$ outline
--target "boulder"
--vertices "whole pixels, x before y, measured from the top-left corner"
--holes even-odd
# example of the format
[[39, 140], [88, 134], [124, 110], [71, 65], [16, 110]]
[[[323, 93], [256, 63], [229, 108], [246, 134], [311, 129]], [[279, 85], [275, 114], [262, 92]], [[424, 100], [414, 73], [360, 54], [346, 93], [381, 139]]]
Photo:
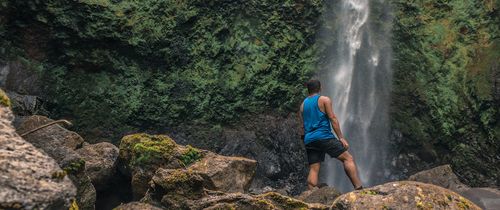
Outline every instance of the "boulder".
[[453, 171], [450, 165], [445, 165], [437, 167], [417, 173], [409, 177], [409, 181], [417, 181], [437, 185], [449, 189], [458, 193], [473, 202], [477, 205], [484, 209], [500, 209], [500, 191], [492, 188], [471, 188], [466, 185], [461, 183], [458, 178]]
[[450, 190], [434, 185], [410, 181], [402, 181], [398, 182], [392, 182], [362, 190], [355, 191], [339, 196], [332, 204], [331, 209], [475, 209], [479, 210], [480, 208], [469, 200]]
[[470, 188], [460, 192], [461, 195], [467, 198], [476, 204], [483, 209], [489, 210], [500, 209], [500, 191], [496, 189], [490, 188]]
[[13, 117], [12, 111], [8, 108], [9, 100], [0, 89], [0, 193], [0, 209], [67, 209], [72, 206], [76, 193], [76, 189], [72, 182], [65, 176], [65, 172], [58, 166], [57, 162], [20, 137], [11, 124]]
[[197, 171], [181, 169], [164, 169], [160, 168], [156, 172], [150, 183], [150, 188], [145, 197], [141, 200], [151, 203], [158, 203], [170, 209], [184, 209], [189, 208], [188, 202], [191, 200], [196, 200], [202, 198], [205, 194], [205, 189], [214, 189], [214, 185], [206, 175]]
[[95, 188], [99, 190], [99, 189], [103, 189], [106, 187], [107, 183], [113, 176], [115, 174], [117, 161], [119, 153], [119, 149], [111, 143], [105, 142], [101, 143], [86, 145], [76, 151], [85, 161], [85, 170]]
[[456, 192], [463, 190], [470, 188], [469, 187], [460, 182], [460, 181], [456, 175], [453, 171], [450, 165], [445, 165], [437, 167], [431, 169], [419, 172], [409, 177], [408, 181], [414, 181], [432, 184], [446, 188]]
[[244, 192], [248, 190], [256, 170], [257, 162], [254, 160], [238, 157], [231, 157], [218, 155], [214, 153], [208, 153], [204, 158], [190, 166], [189, 169], [203, 173], [208, 175], [208, 176], [215, 186], [215, 190], [227, 192]]
[[[68, 130], [64, 128], [58, 124], [54, 124], [36, 131], [25, 136], [24, 138], [29, 141], [37, 147], [41, 148], [45, 148], [54, 147], [55, 145], [59, 145], [64, 146], [70, 149], [74, 150], [81, 147], [84, 141], [82, 137], [76, 133]], [[23, 119], [23, 121], [18, 124], [17, 130], [20, 135], [39, 127], [55, 121], [44, 116], [34, 115]]]
[[190, 202], [190, 209], [252, 209], [275, 210], [311, 209], [314, 210], [325, 210], [329, 207], [321, 204], [310, 204], [273, 192], [269, 192], [269, 193], [253, 196], [247, 194], [239, 193], [219, 194], [209, 195], [201, 199]]
[[162, 210], [162, 209], [146, 203], [136, 202], [130, 202], [132, 203], [123, 204], [113, 209], [116, 210]]
[[119, 160], [120, 164], [119, 168], [123, 174], [131, 175], [133, 195], [135, 199], [139, 199], [144, 196], [149, 186], [149, 182], [158, 168], [172, 169], [177, 169], [183, 167], [183, 162], [181, 161], [182, 153], [181, 149], [169, 136], [162, 135], [134, 134], [123, 137], [120, 143]]
[[331, 205], [335, 199], [341, 195], [341, 193], [334, 188], [329, 186], [325, 186], [320, 188], [316, 188], [304, 192], [300, 195], [296, 197], [298, 199], [308, 203], [320, 203], [326, 205]]
[[[83, 138], [76, 133], [68, 130], [56, 124], [54, 124], [31, 133], [24, 136], [25, 139], [39, 149], [43, 151], [56, 160], [58, 164], [66, 173], [73, 182], [77, 188], [77, 202], [80, 209], [95, 209], [96, 191], [85, 171], [85, 161], [75, 150], [83, 144]], [[17, 132], [22, 134], [49, 123], [54, 122], [53, 120], [43, 116], [34, 115], [23, 119], [19, 124]]]

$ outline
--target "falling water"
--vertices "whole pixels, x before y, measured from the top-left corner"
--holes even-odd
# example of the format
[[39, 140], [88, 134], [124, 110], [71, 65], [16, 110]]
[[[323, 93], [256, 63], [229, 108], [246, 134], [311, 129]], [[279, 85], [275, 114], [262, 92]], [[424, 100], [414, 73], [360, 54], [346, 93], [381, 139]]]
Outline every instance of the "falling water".
[[[332, 9], [325, 16], [325, 22], [332, 21], [335, 29], [322, 34], [323, 40], [329, 49], [327, 57], [328, 62], [319, 75], [323, 85], [323, 94], [332, 98], [334, 109], [345, 137], [349, 142], [351, 147], [350, 151], [353, 155], [358, 165], [359, 174], [365, 186], [369, 186], [385, 181], [390, 172], [386, 170], [387, 145], [389, 130], [388, 107], [389, 103], [391, 75], [390, 63], [391, 55], [389, 42], [390, 30], [377, 27], [387, 26], [383, 22], [388, 20], [377, 19], [378, 23], [372, 20], [371, 7], [376, 4], [381, 8], [388, 8], [382, 0], [345, 0], [331, 2]], [[352, 186], [345, 173], [340, 162], [334, 159], [327, 159], [321, 175], [322, 181], [344, 192], [352, 190]], [[377, 12], [387, 12], [388, 10], [378, 10]]]

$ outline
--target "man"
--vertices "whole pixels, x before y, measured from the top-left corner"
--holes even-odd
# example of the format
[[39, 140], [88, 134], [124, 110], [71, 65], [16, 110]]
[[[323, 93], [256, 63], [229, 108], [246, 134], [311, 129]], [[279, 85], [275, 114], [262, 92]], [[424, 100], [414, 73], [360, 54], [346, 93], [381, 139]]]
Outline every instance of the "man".
[[[316, 80], [309, 80], [306, 85], [308, 90], [309, 96], [305, 99], [300, 108], [300, 114], [303, 131], [304, 131], [303, 140], [305, 144], [310, 169], [307, 182], [308, 184], [308, 189], [312, 189], [318, 185], [318, 176], [321, 164], [324, 160], [326, 153], [332, 157], [336, 158], [342, 162], [346, 173], [354, 187], [355, 191], [363, 188], [357, 173], [357, 168], [354, 160], [352, 156], [348, 151], [349, 145], [341, 132], [339, 123], [333, 111], [332, 102], [330, 98], [320, 95], [321, 87], [320, 81]], [[336, 136], [333, 134], [332, 126]]]

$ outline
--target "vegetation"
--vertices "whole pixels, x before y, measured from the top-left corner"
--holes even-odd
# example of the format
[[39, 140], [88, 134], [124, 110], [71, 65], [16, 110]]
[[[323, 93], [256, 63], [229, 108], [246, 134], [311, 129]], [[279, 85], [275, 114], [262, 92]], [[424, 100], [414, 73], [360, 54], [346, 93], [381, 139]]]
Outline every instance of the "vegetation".
[[100, 130], [127, 131], [136, 128], [160, 128], [186, 122], [195, 123], [218, 123], [235, 122], [242, 113], [251, 113], [267, 110], [288, 111], [296, 106], [297, 101], [303, 90], [302, 83], [312, 75], [316, 58], [314, 47], [317, 18], [321, 13], [321, 0], [221, 1], [125, 0], [120, 1], [98, 0], [63, 1], [59, 0], [35, 1], [12, 1], [4, 1], [1, 12], [14, 21], [7, 21], [6, 31], [0, 28], [0, 35], [18, 48], [23, 50], [26, 57], [36, 64], [46, 81], [48, 97], [54, 117], [73, 118], [77, 126], [84, 131], [89, 131], [96, 127]]
[[12, 106], [11, 105], [11, 103], [9, 98], [6, 94], [1, 88], [0, 91], [0, 105], [8, 107]]
[[484, 176], [489, 177], [490, 183], [500, 180], [500, 170], [498, 166], [500, 147], [500, 117], [498, 89], [498, 63], [500, 59], [499, 36], [499, 15], [500, 1], [413, 1], [393, 0], [395, 15], [393, 48], [395, 59], [394, 65], [393, 110], [393, 127], [401, 132], [405, 140], [398, 145], [402, 153], [415, 152], [426, 162], [451, 162], [454, 169], [462, 178], [466, 178], [470, 185], [485, 185]]
[[188, 166], [193, 163], [201, 159], [203, 156], [198, 149], [191, 147], [193, 146], [187, 145], [186, 149], [180, 157], [180, 159], [184, 166]]
[[175, 143], [170, 137], [163, 135], [152, 135], [146, 134], [140, 133], [142, 134], [136, 134], [130, 135], [123, 137], [120, 143], [120, 154], [121, 158], [132, 165], [142, 166], [147, 167], [154, 163], [168, 162], [174, 154], [174, 150], [177, 145]]

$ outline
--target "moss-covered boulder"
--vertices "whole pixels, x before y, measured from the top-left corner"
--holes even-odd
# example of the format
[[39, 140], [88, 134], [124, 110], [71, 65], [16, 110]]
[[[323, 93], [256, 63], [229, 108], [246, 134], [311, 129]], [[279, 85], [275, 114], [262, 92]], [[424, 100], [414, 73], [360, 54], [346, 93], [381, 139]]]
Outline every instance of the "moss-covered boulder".
[[470, 201], [456, 193], [444, 188], [437, 186], [418, 182], [406, 181], [402, 181], [398, 182], [392, 182], [362, 190], [355, 191], [342, 195], [335, 200], [330, 208], [335, 209], [417, 209], [470, 209], [479, 210], [480, 208]]
[[123, 173], [131, 176], [132, 182], [132, 188], [133, 194], [136, 199], [142, 198], [145, 194], [149, 186], [149, 182], [158, 168], [175, 169], [182, 168], [184, 165], [181, 159], [183, 152], [183, 147], [178, 145], [169, 137], [165, 135], [152, 135], [141, 133], [139, 134], [134, 134], [123, 137], [120, 143], [119, 148], [120, 169]]

